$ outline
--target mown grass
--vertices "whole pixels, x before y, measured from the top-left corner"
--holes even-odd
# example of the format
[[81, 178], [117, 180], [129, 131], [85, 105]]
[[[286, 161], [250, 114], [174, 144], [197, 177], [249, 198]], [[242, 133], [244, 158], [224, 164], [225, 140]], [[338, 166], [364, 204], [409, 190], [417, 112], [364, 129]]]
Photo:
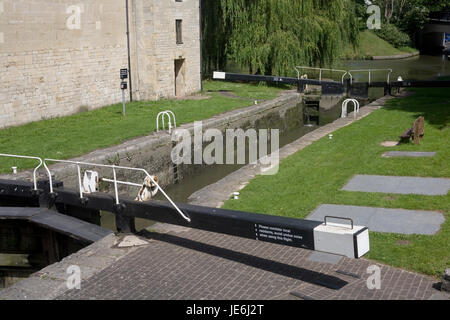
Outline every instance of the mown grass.
[[342, 57], [344, 59], [369, 59], [373, 56], [390, 56], [403, 54], [408, 53], [414, 53], [418, 51], [414, 48], [406, 47], [396, 48], [384, 40], [378, 37], [376, 34], [369, 30], [360, 33], [359, 44], [358, 48], [354, 48], [350, 46], [346, 49]]
[[[201, 100], [167, 100], [126, 103], [126, 116], [122, 117], [122, 104], [117, 104], [69, 116], [35, 122], [24, 125], [0, 130], [0, 153], [36, 156], [46, 158], [67, 159], [85, 154], [96, 149], [108, 147], [119, 144], [129, 139], [147, 135], [156, 130], [156, 116], [160, 111], [171, 110], [176, 114], [177, 125], [204, 119], [227, 111], [252, 105], [255, 99], [259, 100], [274, 99], [281, 90], [287, 88], [254, 84], [228, 83], [223, 82], [205, 81], [202, 96], [208, 96], [212, 98]], [[19, 170], [31, 168], [37, 164], [33, 161], [0, 158], [0, 173], [11, 172], [10, 166], [18, 166]], [[226, 90], [235, 95], [252, 99], [244, 100], [224, 96], [217, 91]]]
[[[376, 111], [360, 121], [336, 131], [332, 140], [325, 137], [293, 155], [281, 161], [279, 173], [273, 176], [258, 176], [242, 190], [239, 200], [230, 200], [225, 203], [224, 208], [299, 218], [304, 218], [319, 205], [325, 203], [363, 206], [441, 211], [447, 220], [436, 235], [405, 235], [371, 232], [371, 250], [367, 257], [390, 265], [438, 277], [450, 264], [450, 196], [432, 196], [350, 192], [340, 190], [353, 175], [362, 174], [437, 177], [450, 177], [450, 150], [449, 146], [450, 130], [450, 91], [446, 89], [417, 89], [412, 97], [390, 100], [384, 108]], [[413, 122], [420, 114], [425, 117], [425, 137], [418, 146], [411, 143], [390, 148], [382, 147], [379, 143], [389, 140], [396, 140]], [[426, 151], [436, 151], [437, 155], [432, 158], [382, 158], [382, 153], [389, 150]]]

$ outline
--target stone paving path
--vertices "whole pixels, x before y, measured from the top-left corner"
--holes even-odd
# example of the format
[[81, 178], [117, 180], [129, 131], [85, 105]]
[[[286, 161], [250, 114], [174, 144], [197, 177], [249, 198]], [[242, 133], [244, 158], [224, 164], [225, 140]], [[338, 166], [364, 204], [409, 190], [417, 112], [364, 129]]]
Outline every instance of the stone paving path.
[[428, 277], [379, 264], [381, 272], [381, 288], [370, 290], [367, 286], [368, 277], [367, 268], [375, 263], [364, 259], [356, 260], [343, 257], [335, 264], [316, 262], [306, 258], [312, 253], [307, 250], [266, 243], [203, 231], [181, 228], [177, 231], [149, 233], [147, 235], [151, 240], [149, 245], [137, 249], [90, 278], [82, 282], [80, 290], [70, 290], [56, 298], [61, 299], [185, 299], [189, 300], [222, 299], [244, 300], [249, 299], [300, 299], [291, 293], [300, 293], [304, 298], [321, 299], [443, 299], [449, 298], [432, 287], [437, 281]]
[[410, 157], [414, 158], [427, 157], [434, 157], [436, 154], [436, 152], [417, 152], [399, 151], [390, 151], [382, 154], [382, 157], [390, 158], [391, 157]]
[[[316, 252], [203, 231], [161, 224], [157, 224], [153, 232], [142, 234], [148, 244], [140, 247], [120, 248], [114, 245], [117, 241], [115, 236], [111, 235], [56, 264], [52, 265], [0, 292], [0, 300], [20, 299], [101, 300], [145, 299], [160, 300], [193, 300], [214, 299], [235, 300], [274, 299], [279, 300], [296, 299], [450, 299], [450, 295], [434, 289], [439, 280], [422, 275], [387, 266], [364, 259], [357, 260], [344, 257], [322, 257]], [[81, 270], [81, 288], [69, 290], [65, 284], [68, 278], [67, 267], [78, 265]], [[368, 267], [374, 265], [380, 268], [380, 289], [369, 289], [367, 285], [373, 272], [368, 274]]]
[[[426, 211], [384, 208], [340, 205], [324, 204], [316, 208], [307, 218], [308, 220], [323, 221], [325, 216], [334, 216], [352, 219], [355, 225], [364, 226], [368, 227], [370, 231], [395, 233], [404, 234], [417, 234], [432, 235], [438, 232], [445, 219], [442, 213], [433, 211]], [[348, 222], [339, 222], [343, 224]]]

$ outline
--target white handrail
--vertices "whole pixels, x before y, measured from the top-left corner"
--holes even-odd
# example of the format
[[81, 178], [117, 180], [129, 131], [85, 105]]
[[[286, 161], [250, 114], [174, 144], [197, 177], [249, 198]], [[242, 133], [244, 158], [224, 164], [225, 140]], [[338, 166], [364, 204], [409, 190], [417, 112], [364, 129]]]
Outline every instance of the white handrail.
[[[37, 160], [39, 161], [39, 165], [35, 168], [33, 172], [33, 176], [34, 190], [37, 190], [37, 183], [36, 174], [38, 169], [43, 165], [43, 161], [42, 159], [38, 157], [28, 156], [19, 155], [5, 154], [0, 154], [0, 156], [5, 157], [21, 158], [26, 159], [30, 159]], [[51, 181], [51, 174], [47, 167], [45, 167], [46, 170], [49, 177], [49, 181]], [[52, 185], [50, 182], [50, 189], [52, 189]]]
[[349, 71], [344, 70], [334, 69], [321, 68], [311, 67], [299, 66], [295, 66], [294, 69], [296, 70], [297, 74], [297, 78], [300, 79], [300, 71], [299, 69], [318, 70], [319, 70], [319, 81], [322, 81], [322, 72], [324, 71], [328, 71], [335, 72], [344, 73], [341, 79], [342, 84], [344, 80], [344, 79], [348, 72]]
[[393, 70], [389, 68], [387, 69], [367, 69], [353, 70], [349, 70], [348, 72], [350, 76], [350, 81], [351, 85], [353, 82], [353, 78], [352, 71], [353, 73], [358, 72], [368, 72], [369, 78], [369, 86], [371, 82], [371, 76], [372, 72], [389, 71], [387, 77], [387, 82], [389, 85], [390, 81], [390, 76], [393, 71]]
[[172, 128], [171, 125], [171, 116], [173, 117], [174, 127], [175, 129], [176, 127], [176, 119], [175, 115], [172, 111], [168, 110], [167, 110], [159, 113], [158, 113], [156, 121], [157, 128], [157, 132], [159, 132], [159, 119], [161, 116], [162, 120], [163, 130], [165, 130], [165, 118], [166, 114], [168, 118], [169, 133], [171, 133]]
[[297, 79], [301, 80], [300, 79], [300, 73], [301, 69], [315, 70], [319, 70], [319, 81], [322, 81], [322, 72], [325, 71], [338, 72], [343, 73], [342, 77], [341, 78], [341, 82], [344, 83], [344, 79], [348, 73], [349, 76], [350, 74], [350, 82], [352, 85], [353, 81], [353, 76], [352, 71], [353, 73], [358, 72], [368, 72], [369, 80], [369, 84], [371, 83], [372, 79], [372, 73], [375, 72], [385, 71], [389, 71], [387, 77], [387, 82], [389, 85], [390, 81], [390, 76], [393, 71], [394, 70], [389, 68], [385, 69], [371, 69], [349, 70], [331, 69], [323, 68], [312, 67], [300, 66], [295, 66], [294, 69], [296, 70], [297, 74]]
[[354, 106], [354, 118], [356, 118], [356, 114], [359, 112], [360, 106], [359, 102], [355, 99], [345, 99], [342, 105], [342, 109], [341, 118], [346, 118], [347, 116], [347, 107], [349, 102], [352, 102]]
[[[44, 167], [49, 171], [46, 162], [53, 162], [62, 163], [73, 164], [77, 166], [79, 186], [80, 198], [83, 198], [83, 192], [81, 182], [81, 176], [80, 165], [98, 167], [108, 168], [112, 169], [113, 173], [113, 180], [105, 179], [101, 180], [112, 182], [114, 183], [115, 195], [116, 204], [120, 204], [118, 193], [118, 184], [124, 184], [124, 182], [117, 180], [116, 169], [125, 170], [135, 171], [139, 171], [145, 173], [161, 192], [177, 211], [186, 221], [191, 222], [191, 219], [182, 212], [179, 208], [145, 169], [120, 166], [100, 164], [91, 163], [75, 161], [66, 160], [48, 159], [44, 159], [43, 162]], [[53, 193], [52, 180], [50, 174], [50, 192]], [[141, 187], [143, 185], [137, 185]]]

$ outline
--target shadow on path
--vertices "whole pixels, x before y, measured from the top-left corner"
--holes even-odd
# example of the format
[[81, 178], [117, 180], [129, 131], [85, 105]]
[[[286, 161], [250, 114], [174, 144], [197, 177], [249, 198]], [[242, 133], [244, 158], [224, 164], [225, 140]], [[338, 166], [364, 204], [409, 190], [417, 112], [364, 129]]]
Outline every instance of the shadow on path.
[[144, 230], [138, 235], [151, 239], [161, 241], [211, 255], [239, 263], [269, 272], [324, 287], [335, 290], [343, 288], [348, 282], [336, 277], [306, 269], [289, 265], [275, 261], [228, 249], [218, 247], [169, 234], [165, 234], [150, 232]]

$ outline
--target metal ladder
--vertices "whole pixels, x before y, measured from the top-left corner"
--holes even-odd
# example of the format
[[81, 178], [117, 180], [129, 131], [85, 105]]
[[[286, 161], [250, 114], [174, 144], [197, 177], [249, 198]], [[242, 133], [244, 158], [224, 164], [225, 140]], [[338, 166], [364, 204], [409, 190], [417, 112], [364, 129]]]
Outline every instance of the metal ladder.
[[[306, 99], [303, 100], [304, 104], [304, 112], [303, 112], [307, 123], [304, 125], [308, 127], [314, 126], [310, 123], [311, 119], [315, 120], [317, 125], [319, 125], [319, 121], [320, 121], [318, 113], [319, 113], [320, 107], [320, 101], [316, 100]], [[314, 114], [311, 114], [310, 110], [314, 110]]]
[[[175, 115], [172, 111], [168, 110], [167, 110], [159, 113], [158, 113], [156, 121], [157, 131], [158, 133], [159, 131], [159, 120], [161, 117], [162, 121], [162, 126], [164, 131], [165, 129], [165, 118], [167, 115], [168, 119], [168, 126], [169, 134], [171, 134], [172, 129], [175, 128], [176, 128], [176, 119]], [[173, 117], [173, 127], [171, 121]]]
[[352, 102], [354, 106], [354, 118], [356, 118], [356, 114], [359, 113], [360, 106], [359, 102], [355, 99], [347, 99], [343, 101], [342, 108], [341, 118], [346, 118], [348, 114], [347, 109], [348, 103]]

